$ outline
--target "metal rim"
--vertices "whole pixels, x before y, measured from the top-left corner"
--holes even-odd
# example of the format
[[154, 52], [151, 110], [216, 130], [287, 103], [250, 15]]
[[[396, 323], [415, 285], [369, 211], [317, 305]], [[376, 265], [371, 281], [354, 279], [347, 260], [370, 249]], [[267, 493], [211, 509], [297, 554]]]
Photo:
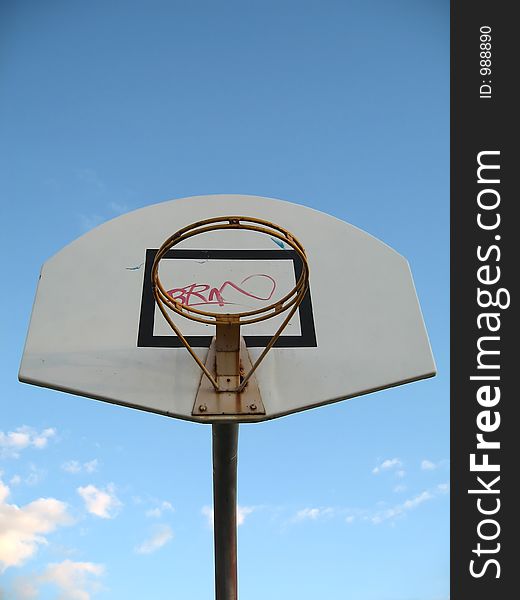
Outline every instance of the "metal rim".
[[[212, 325], [221, 322], [227, 318], [242, 325], [260, 322], [280, 314], [290, 308], [296, 308], [303, 300], [308, 288], [309, 270], [305, 251], [298, 239], [285, 229], [268, 221], [259, 218], [240, 216], [225, 216], [211, 218], [193, 223], [177, 231], [166, 240], [158, 250], [153, 263], [151, 276], [154, 296], [164, 315], [164, 305], [177, 314], [194, 321]], [[159, 272], [159, 263], [169, 250], [186, 239], [209, 231], [228, 230], [250, 230], [274, 237], [288, 244], [300, 257], [302, 264], [302, 272], [294, 288], [282, 298], [262, 308], [238, 313], [216, 313], [199, 309], [185, 305], [171, 297], [160, 281]]]

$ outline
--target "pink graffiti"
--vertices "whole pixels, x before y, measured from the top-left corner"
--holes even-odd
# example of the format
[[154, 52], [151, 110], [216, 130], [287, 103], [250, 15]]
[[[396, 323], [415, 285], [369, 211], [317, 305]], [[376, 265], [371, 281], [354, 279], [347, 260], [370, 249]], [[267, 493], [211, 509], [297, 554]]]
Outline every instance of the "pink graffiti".
[[[192, 283], [183, 287], [168, 290], [167, 293], [172, 299], [180, 301], [184, 305], [189, 306], [212, 305], [224, 306], [236, 303], [226, 300], [224, 293], [227, 288], [232, 288], [238, 292], [249, 298], [266, 301], [271, 299], [276, 289], [276, 282], [271, 276], [259, 273], [250, 275], [237, 284], [228, 280], [224, 281], [220, 287], [212, 287], [208, 284], [204, 284]], [[263, 277], [270, 281], [272, 286], [268, 295], [264, 297], [254, 294], [243, 287], [246, 282], [254, 278]]]

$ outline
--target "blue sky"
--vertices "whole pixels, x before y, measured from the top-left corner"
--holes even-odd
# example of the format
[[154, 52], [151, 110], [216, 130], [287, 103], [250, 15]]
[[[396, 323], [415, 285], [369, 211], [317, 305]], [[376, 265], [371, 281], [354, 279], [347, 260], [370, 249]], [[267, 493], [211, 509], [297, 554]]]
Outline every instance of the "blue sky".
[[449, 329], [448, 285], [449, 113], [449, 3], [441, 0], [353, 1], [147, 2], [5, 1], [0, 9], [0, 127], [3, 282], [0, 435], [0, 598], [90, 600], [207, 598], [213, 595], [210, 428], [19, 384], [17, 373], [40, 267], [48, 257], [93, 226], [130, 210], [172, 198], [211, 193], [257, 194], [298, 202], [335, 215], [377, 236], [409, 259], [439, 371], [438, 377], [274, 421], [241, 428], [239, 468], [239, 578], [241, 595], [250, 599], [447, 600], [449, 585]]

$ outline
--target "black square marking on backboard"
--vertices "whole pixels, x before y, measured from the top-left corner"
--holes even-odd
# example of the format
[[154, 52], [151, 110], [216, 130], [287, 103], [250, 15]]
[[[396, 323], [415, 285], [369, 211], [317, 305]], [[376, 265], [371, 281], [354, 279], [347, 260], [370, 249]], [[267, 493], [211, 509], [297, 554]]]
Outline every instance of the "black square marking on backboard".
[[[152, 264], [158, 249], [147, 249], [146, 254], [139, 325], [137, 343], [137, 347], [184, 347], [177, 335], [154, 335], [155, 301], [152, 290], [151, 279]], [[169, 251], [162, 260], [180, 259], [208, 260], [212, 259], [231, 260], [292, 260], [295, 278], [296, 282], [300, 276], [302, 267], [300, 258], [295, 250], [183, 250], [175, 249]], [[316, 347], [317, 344], [310, 289], [309, 289], [298, 309], [301, 335], [287, 335], [281, 334], [274, 347], [284, 348], [299, 347]], [[247, 347], [265, 347], [272, 337], [268, 335], [246, 335], [244, 337]], [[213, 336], [195, 335], [190, 335], [185, 337], [192, 347], [209, 347]], [[247, 332], [246, 325], [243, 333]]]

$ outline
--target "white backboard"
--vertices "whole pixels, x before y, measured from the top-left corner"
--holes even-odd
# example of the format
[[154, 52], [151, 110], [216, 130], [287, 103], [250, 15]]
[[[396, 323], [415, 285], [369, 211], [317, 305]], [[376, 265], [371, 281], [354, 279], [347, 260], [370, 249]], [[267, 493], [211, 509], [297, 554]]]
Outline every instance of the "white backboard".
[[[281, 200], [239, 195], [216, 195], [187, 198], [153, 205], [116, 218], [92, 230], [60, 251], [43, 265], [19, 376], [20, 381], [179, 418], [208, 422], [206, 418], [191, 415], [200, 379], [200, 369], [165, 322], [154, 304], [150, 275], [155, 250], [175, 231], [198, 220], [227, 215], [240, 215], [265, 219], [291, 231], [305, 247], [310, 267], [310, 290], [282, 336], [258, 368], [257, 377], [266, 413], [255, 420], [264, 420], [435, 375], [435, 367], [407, 260], [382, 242], [351, 225], [317, 211]], [[173, 294], [191, 304], [228, 313], [268, 304], [291, 289], [298, 277], [299, 261], [291, 248], [281, 247], [278, 241], [251, 231], [225, 231], [195, 237], [172, 249], [161, 263], [160, 278]], [[279, 324], [279, 318], [241, 328], [251, 356], [255, 360]], [[204, 362], [213, 332], [213, 328], [175, 316], [175, 320]]]

